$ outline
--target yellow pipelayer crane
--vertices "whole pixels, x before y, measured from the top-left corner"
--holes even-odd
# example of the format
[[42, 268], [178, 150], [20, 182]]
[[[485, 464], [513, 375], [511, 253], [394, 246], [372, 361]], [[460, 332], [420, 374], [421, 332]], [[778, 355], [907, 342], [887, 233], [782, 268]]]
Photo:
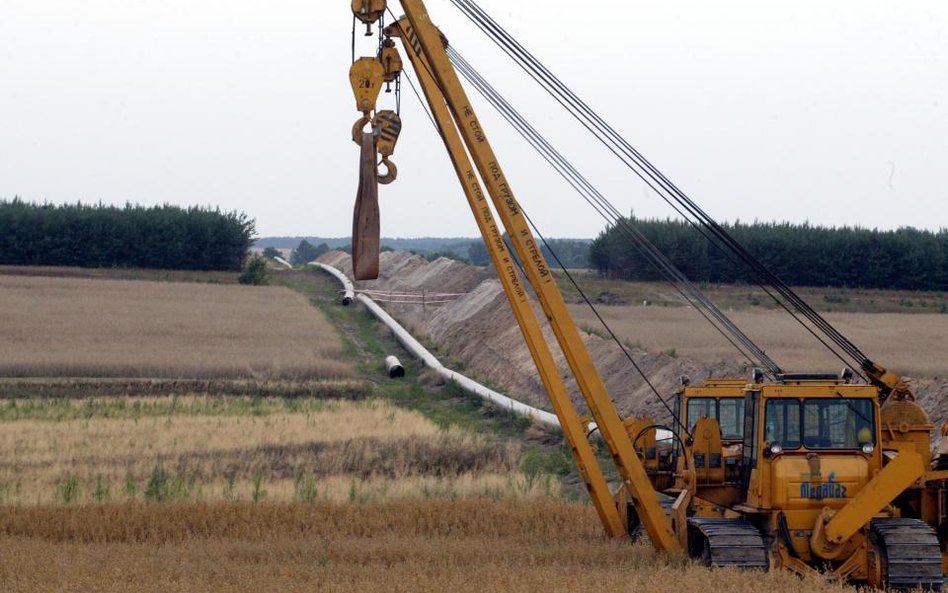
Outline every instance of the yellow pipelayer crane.
[[[392, 182], [398, 172], [387, 158], [393, 154], [401, 123], [396, 112], [375, 110], [383, 83], [398, 83], [402, 64], [393, 40], [399, 39], [414, 69], [505, 292], [607, 535], [625, 538], [643, 528], [655, 548], [668, 552], [685, 552], [711, 566], [790, 569], [802, 574], [816, 569], [875, 586], [941, 588], [948, 563], [948, 458], [932, 456], [931, 423], [899, 376], [870, 361], [831, 327], [820, 329], [856, 359], [870, 383], [854, 383], [851, 371], [840, 376], [779, 374], [769, 381], [760, 373], [748, 380], [710, 380], [698, 385], [684, 384], [679, 393], [675, 446], [658, 444], [651, 419], [620, 417], [570, 315], [550, 269], [447, 53], [447, 40], [433, 24], [422, 0], [401, 0], [405, 15], [385, 28], [386, 0], [352, 0], [353, 17], [367, 25], [379, 24], [378, 55], [353, 61], [350, 77], [361, 117], [353, 128], [353, 140], [363, 149], [353, 231], [353, 266], [358, 280], [378, 276], [378, 214], [376, 182]], [[585, 424], [570, 400], [514, 262], [504, 242], [494, 211], [502, 224], [622, 479], [619, 490], [613, 495], [586, 439]], [[658, 498], [659, 490], [675, 500], [668, 514]], [[387, 171], [379, 178], [376, 162], [379, 156]]]

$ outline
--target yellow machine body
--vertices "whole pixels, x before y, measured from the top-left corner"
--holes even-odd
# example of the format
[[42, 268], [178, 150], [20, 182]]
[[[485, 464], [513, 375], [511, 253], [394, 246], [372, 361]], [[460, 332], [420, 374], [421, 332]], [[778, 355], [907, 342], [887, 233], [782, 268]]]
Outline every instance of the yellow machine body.
[[[891, 524], [902, 530], [889, 541], [922, 541], [930, 574], [936, 557], [942, 566], [948, 566], [944, 548], [948, 523], [945, 512], [945, 472], [934, 472], [930, 444], [931, 424], [923, 410], [911, 400], [890, 401], [880, 409], [880, 388], [823, 377], [755, 384], [739, 382], [711, 381], [679, 390], [679, 410], [690, 432], [680, 436], [687, 445], [678, 463], [676, 487], [665, 492], [688, 502], [680, 518], [739, 518], [754, 525], [770, 544], [768, 551], [770, 566], [788, 568], [802, 574], [817, 569], [830, 571], [840, 578], [866, 582], [875, 586], [904, 586], [918, 557], [901, 563], [877, 536]], [[733, 433], [735, 407], [740, 407], [743, 423], [739, 435]], [[934, 537], [937, 530], [941, 538], [940, 559]], [[897, 553], [914, 549], [906, 543]], [[678, 529], [679, 537], [694, 536]]]
[[[422, 0], [401, 0], [405, 16], [387, 29], [385, 35], [402, 40], [504, 289], [607, 535], [618, 537], [633, 535], [633, 529], [645, 531], [654, 547], [667, 552], [685, 551], [709, 565], [790, 569], [800, 573], [818, 570], [879, 586], [940, 586], [948, 539], [945, 486], [948, 481], [948, 461], [931, 454], [931, 424], [899, 376], [877, 365], [863, 369], [873, 385], [857, 384], [831, 376], [781, 376], [770, 382], [718, 379], [681, 387], [678, 393], [680, 426], [674, 427], [674, 441], [660, 441], [651, 418], [621, 418], [577, 328], [482, 125], [446, 52], [447, 41], [433, 24]], [[547, 337], [541, 332], [526, 289], [529, 283], [619, 473], [620, 485], [613, 495], [584, 434], [585, 423], [570, 399], [552, 357]], [[373, 58], [351, 74], [358, 105], [372, 107], [387, 73], [381, 61]], [[379, 153], [394, 151], [394, 141], [385, 135], [396, 126], [379, 112], [373, 123]], [[908, 558], [905, 545], [916, 546], [921, 556]], [[522, 278], [513, 264], [514, 253], [522, 264]], [[509, 250], [502, 238], [501, 224], [510, 238]]]

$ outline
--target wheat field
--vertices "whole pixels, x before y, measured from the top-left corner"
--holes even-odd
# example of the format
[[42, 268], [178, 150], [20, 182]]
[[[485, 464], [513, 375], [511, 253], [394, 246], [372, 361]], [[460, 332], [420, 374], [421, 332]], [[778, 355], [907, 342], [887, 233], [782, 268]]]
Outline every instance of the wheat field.
[[700, 593], [725, 589], [733, 593], [798, 593], [850, 593], [854, 589], [813, 576], [801, 579], [787, 572], [761, 573], [703, 569], [677, 557], [667, 557], [642, 546], [603, 539], [594, 510], [587, 505], [558, 501], [487, 501], [443, 500], [356, 504], [321, 503], [276, 505], [239, 503], [148, 505], [139, 504], [74, 507], [0, 507], [0, 579], [7, 593], [43, 591], [160, 592], [275, 591], [457, 593], [499, 591], [514, 593], [542, 591], [570, 592], [621, 591]]
[[[825, 317], [856, 344], [871, 358], [905, 375], [925, 378], [948, 376], [948, 360], [945, 356], [945, 337], [948, 333], [948, 314], [850, 313], [824, 313]], [[618, 337], [628, 344], [641, 347], [651, 352], [668, 352], [709, 363], [724, 360], [738, 360], [736, 350], [695, 310], [683, 307], [625, 305], [621, 306], [598, 306], [599, 311]], [[838, 372], [843, 364], [783, 311], [767, 309], [746, 309], [728, 313], [734, 322], [788, 372]], [[586, 306], [570, 305], [571, 312], [578, 324], [595, 332], [602, 326]]]
[[340, 380], [356, 377], [351, 365], [341, 360], [341, 340], [329, 321], [301, 295], [282, 287], [255, 287], [188, 283], [0, 275], [0, 377], [111, 377], [132, 378]]
[[252, 501], [256, 502], [329, 501], [371, 502], [414, 498], [547, 498], [559, 496], [560, 483], [550, 476], [527, 476], [520, 471], [521, 449], [515, 442], [480, 436], [461, 429], [441, 429], [419, 414], [379, 400], [353, 402], [312, 399], [219, 398], [198, 396], [181, 398], [102, 398], [82, 400], [41, 400], [9, 401], [0, 410], [0, 504], [46, 505], [143, 501]]

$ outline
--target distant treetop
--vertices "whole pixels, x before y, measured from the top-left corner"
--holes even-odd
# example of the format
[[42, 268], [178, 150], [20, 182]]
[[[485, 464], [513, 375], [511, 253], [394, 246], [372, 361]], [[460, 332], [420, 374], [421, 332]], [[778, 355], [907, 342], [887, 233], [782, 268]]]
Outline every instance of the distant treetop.
[[15, 198], [11, 201], [0, 201], [0, 264], [94, 267], [129, 267], [171, 269], [239, 271], [254, 241], [255, 222], [245, 214], [204, 207], [146, 206], [127, 204], [123, 207], [77, 203], [60, 205], [31, 203]]

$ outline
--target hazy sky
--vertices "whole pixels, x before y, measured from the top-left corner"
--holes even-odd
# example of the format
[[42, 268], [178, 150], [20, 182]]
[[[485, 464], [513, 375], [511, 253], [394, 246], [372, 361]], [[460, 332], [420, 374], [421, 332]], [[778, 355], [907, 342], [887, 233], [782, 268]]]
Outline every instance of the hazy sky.
[[[948, 2], [902, 0], [579, 2], [556, 0], [480, 0], [487, 9], [681, 188], [719, 220], [780, 220], [890, 228], [907, 225], [936, 229], [948, 225]], [[357, 178], [358, 149], [348, 137], [357, 115], [349, 84], [351, 16], [348, 0], [1, 0], [0, 5], [0, 197], [34, 200], [206, 204], [244, 211], [256, 218], [260, 235], [348, 236]], [[428, 0], [429, 11], [456, 48], [476, 66], [622, 210], [645, 216], [666, 216], [672, 212], [515, 68], [446, 0]], [[401, 173], [397, 183], [380, 189], [384, 236], [475, 235], [476, 229], [437, 135], [406, 84], [402, 108], [404, 127], [394, 159]], [[482, 119], [520, 200], [549, 236], [594, 237], [604, 223], [476, 96]], [[370, 54], [372, 43], [359, 36], [360, 53]]]

